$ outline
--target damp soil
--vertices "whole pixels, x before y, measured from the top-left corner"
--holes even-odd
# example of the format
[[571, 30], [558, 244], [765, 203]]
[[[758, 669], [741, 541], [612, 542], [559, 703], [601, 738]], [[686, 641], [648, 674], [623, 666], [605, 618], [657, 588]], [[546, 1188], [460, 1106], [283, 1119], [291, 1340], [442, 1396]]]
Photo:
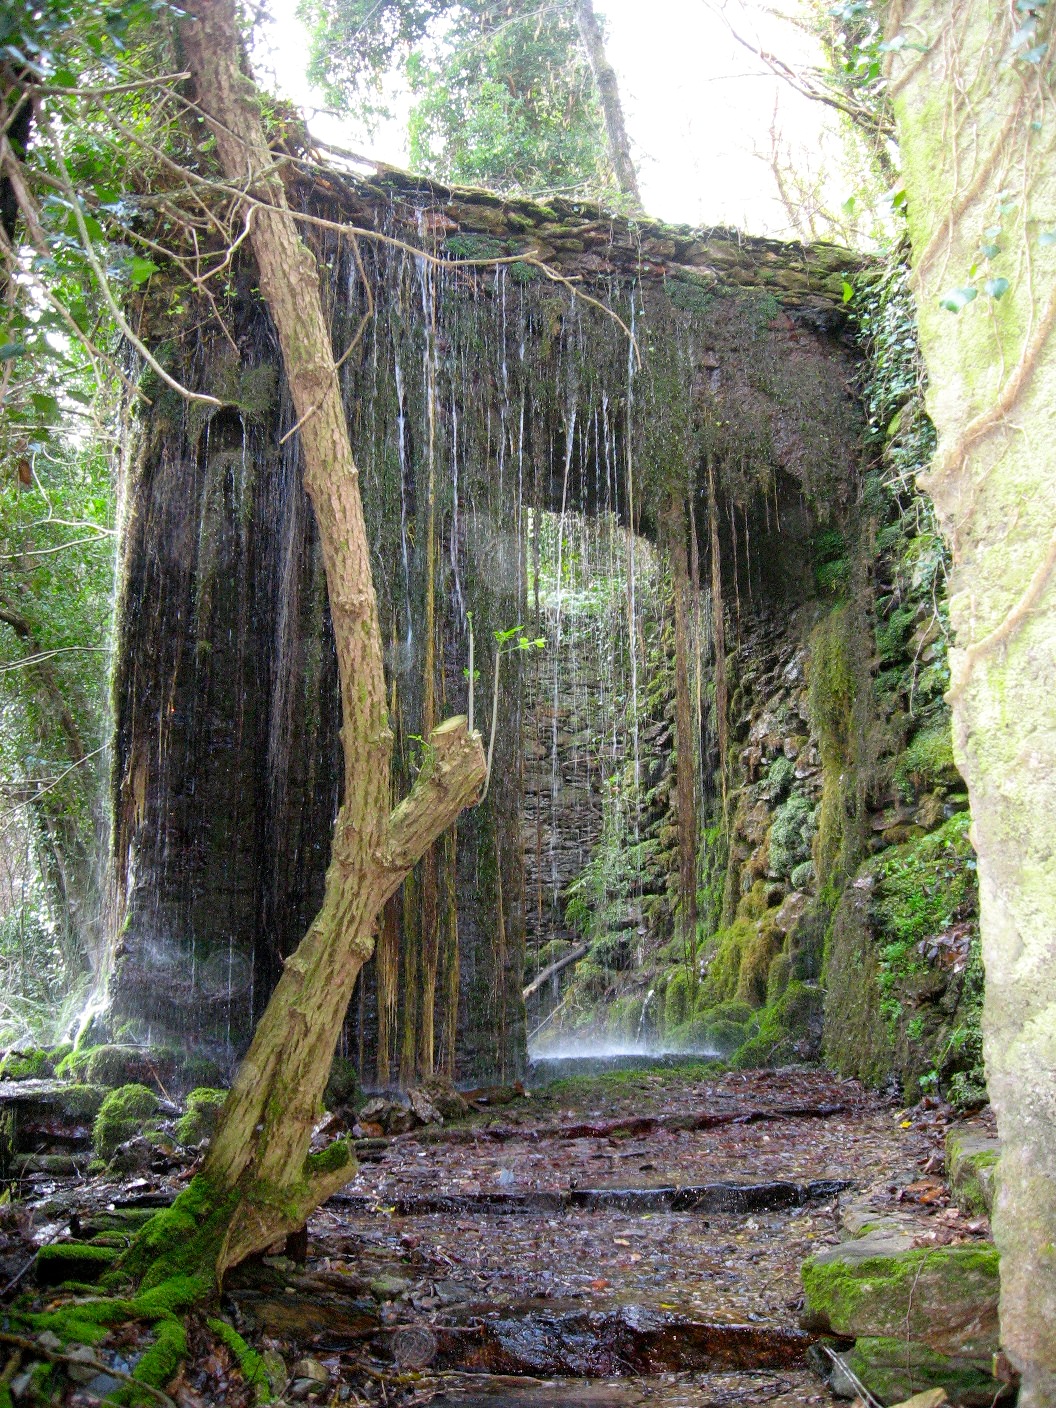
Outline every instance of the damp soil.
[[[457, 1405], [461, 1408], [577, 1408], [718, 1408], [725, 1404], [828, 1405], [837, 1402], [810, 1366], [811, 1335], [800, 1329], [800, 1263], [819, 1247], [841, 1239], [840, 1215], [851, 1203], [903, 1218], [923, 1243], [983, 1235], [986, 1230], [964, 1222], [935, 1177], [945, 1120], [941, 1111], [904, 1112], [852, 1083], [818, 1070], [716, 1074], [688, 1068], [618, 1073], [551, 1084], [455, 1124], [361, 1143], [358, 1176], [313, 1216], [305, 1236], [234, 1272], [226, 1288], [222, 1312], [255, 1347], [281, 1355], [289, 1376], [286, 1401]], [[33, 1293], [32, 1246], [77, 1232], [132, 1230], [152, 1207], [172, 1200], [189, 1171], [173, 1161], [122, 1181], [32, 1173], [20, 1184], [21, 1199], [8, 1214], [0, 1255], [0, 1284], [25, 1275], [7, 1294]], [[201, 1324], [192, 1335], [192, 1358], [169, 1391], [181, 1408], [252, 1401], [228, 1352]], [[135, 1364], [135, 1335], [98, 1351], [102, 1363]], [[77, 1408], [99, 1401], [90, 1384], [72, 1387], [65, 1401]], [[306, 1358], [327, 1382], [294, 1373]]]

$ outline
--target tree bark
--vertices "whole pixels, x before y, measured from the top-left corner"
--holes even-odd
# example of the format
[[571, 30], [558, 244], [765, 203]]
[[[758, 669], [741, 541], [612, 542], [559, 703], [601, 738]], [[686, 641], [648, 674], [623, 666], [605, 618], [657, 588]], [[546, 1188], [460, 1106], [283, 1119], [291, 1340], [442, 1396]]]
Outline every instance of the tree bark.
[[[1026, 26], [1026, 13], [997, 0], [911, 0], [891, 6], [891, 30], [927, 42], [924, 53], [909, 45], [892, 57], [891, 85], [906, 178], [921, 345], [929, 374], [928, 407], [939, 436], [938, 452], [924, 485], [934, 499], [952, 548], [950, 610], [957, 648], [951, 651], [951, 699], [957, 762], [969, 788], [978, 865], [985, 978], [984, 1041], [988, 1083], [1003, 1143], [993, 1228], [1001, 1256], [1001, 1326], [1005, 1350], [1022, 1375], [1020, 1408], [1056, 1403], [1056, 864], [1053, 853], [1056, 818], [1056, 468], [1052, 426], [1056, 410], [1056, 250], [1051, 239], [1056, 208], [1056, 129], [1049, 113], [1054, 72], [1053, 17], [1046, 12], [1013, 46], [1014, 27]], [[957, 287], [977, 290], [956, 314], [939, 301]], [[998, 252], [980, 255], [982, 231]]]
[[185, 62], [193, 77], [196, 102], [207, 118], [228, 183], [243, 186], [269, 207], [254, 212], [251, 237], [262, 290], [278, 335], [300, 434], [305, 486], [315, 511], [327, 580], [341, 685], [344, 800], [337, 819], [322, 908], [286, 966], [235, 1080], [202, 1174], [212, 1189], [235, 1194], [214, 1269], [217, 1274], [302, 1224], [310, 1211], [354, 1172], [349, 1156], [308, 1161], [310, 1139], [342, 1023], [359, 970], [372, 951], [377, 915], [420, 856], [478, 794], [485, 774], [481, 738], [459, 717], [440, 724], [429, 735], [423, 766], [409, 796], [389, 813], [391, 734], [388, 720], [381, 634], [361, 498], [321, 296], [317, 262], [301, 240], [264, 133], [253, 83], [244, 74], [233, 0], [189, 0], [181, 30]]
[[611, 159], [621, 193], [629, 199], [631, 213], [640, 214], [643, 210], [636, 169], [631, 155], [616, 73], [606, 55], [602, 30], [591, 0], [576, 0], [577, 22], [582, 42], [593, 74], [602, 107]]

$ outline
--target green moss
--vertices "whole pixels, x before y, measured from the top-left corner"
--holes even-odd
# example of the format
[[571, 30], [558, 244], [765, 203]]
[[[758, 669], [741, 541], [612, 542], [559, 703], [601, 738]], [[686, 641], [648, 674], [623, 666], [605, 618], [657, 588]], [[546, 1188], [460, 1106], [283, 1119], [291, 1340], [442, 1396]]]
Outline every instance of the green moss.
[[35, 1270], [38, 1284], [51, 1286], [70, 1281], [91, 1281], [99, 1276], [112, 1265], [118, 1254], [117, 1249], [96, 1243], [66, 1242], [52, 1244], [41, 1247], [37, 1254]]
[[895, 783], [904, 799], [910, 800], [915, 796], [936, 786], [955, 786], [960, 780], [954, 759], [950, 724], [948, 720], [919, 731], [897, 761], [894, 776]]
[[93, 1147], [98, 1157], [109, 1160], [119, 1145], [142, 1131], [146, 1122], [157, 1112], [159, 1098], [144, 1085], [130, 1084], [113, 1091], [106, 1097], [97, 1115], [93, 1131]]
[[227, 1090], [200, 1088], [190, 1092], [186, 1099], [187, 1111], [176, 1124], [176, 1136], [182, 1145], [196, 1145], [211, 1137], [215, 1133], [221, 1110], [227, 1098]]
[[[165, 1319], [157, 1327], [155, 1341], [142, 1355], [133, 1372], [133, 1377], [156, 1388], [163, 1388], [176, 1374], [188, 1351], [187, 1333], [182, 1323], [175, 1319]], [[120, 1393], [125, 1402], [135, 1405], [158, 1402], [154, 1396], [140, 1393], [130, 1386]]]
[[332, 1142], [321, 1151], [308, 1156], [305, 1162], [305, 1172], [308, 1177], [320, 1174], [335, 1172], [348, 1166], [351, 1175], [355, 1170], [356, 1164], [353, 1154], [351, 1142], [346, 1139], [339, 1139]]
[[447, 254], [456, 259], [463, 260], [493, 259], [505, 256], [509, 252], [505, 243], [488, 235], [478, 234], [456, 234], [447, 239], [444, 247]]
[[781, 877], [787, 877], [795, 866], [809, 860], [814, 832], [814, 807], [808, 798], [794, 794], [777, 808], [769, 833], [770, 867], [774, 874]]
[[10, 1052], [0, 1062], [0, 1080], [11, 1080], [42, 1079], [52, 1075], [54, 1067], [49, 1052], [43, 1049], [33, 1049], [28, 1051]]
[[874, 1397], [883, 1403], [901, 1403], [915, 1395], [936, 1388], [944, 1388], [951, 1403], [974, 1402], [993, 1404], [1008, 1396], [1009, 1388], [991, 1377], [982, 1365], [937, 1353], [924, 1344], [907, 1341], [904, 1337], [860, 1337], [848, 1357], [848, 1366]]
[[119, 1273], [138, 1280], [146, 1290], [178, 1276], [202, 1277], [210, 1275], [231, 1214], [238, 1200], [237, 1192], [220, 1193], [199, 1173], [170, 1208], [159, 1211], [146, 1225], [118, 1267]]
[[846, 1336], [901, 1334], [912, 1340], [928, 1338], [938, 1308], [952, 1317], [962, 1305], [972, 1312], [966, 1317], [979, 1352], [988, 1353], [991, 1338], [996, 1346], [999, 1253], [993, 1246], [966, 1246], [913, 1250], [894, 1255], [856, 1257], [849, 1251], [836, 1249], [802, 1266], [807, 1322], [815, 1328]]
[[253, 1389], [255, 1401], [260, 1404], [270, 1401], [273, 1393], [280, 1391], [283, 1385], [272, 1382], [262, 1357], [253, 1350], [229, 1323], [218, 1318], [208, 1318], [207, 1326], [232, 1354], [246, 1383]]
[[63, 1091], [61, 1096], [63, 1110], [70, 1118], [95, 1118], [107, 1096], [107, 1090], [100, 1086], [84, 1084], [72, 1084]]
[[824, 997], [821, 989], [798, 980], [789, 981], [783, 991], [757, 1014], [757, 1031], [736, 1051], [731, 1063], [737, 1069], [747, 1069], [786, 1063], [795, 1058], [797, 1046], [805, 1039], [816, 1039], [815, 1033], [820, 1030]]

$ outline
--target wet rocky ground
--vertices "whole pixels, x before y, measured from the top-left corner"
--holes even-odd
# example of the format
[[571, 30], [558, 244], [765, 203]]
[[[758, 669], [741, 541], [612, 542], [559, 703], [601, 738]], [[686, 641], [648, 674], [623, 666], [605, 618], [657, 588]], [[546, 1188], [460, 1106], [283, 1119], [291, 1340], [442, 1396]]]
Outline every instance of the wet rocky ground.
[[[221, 1313], [266, 1359], [286, 1401], [485, 1406], [617, 1408], [832, 1404], [836, 1401], [811, 1364], [824, 1354], [801, 1326], [803, 1260], [865, 1218], [898, 1225], [908, 1245], [928, 1246], [983, 1239], [987, 1222], [953, 1206], [940, 1172], [948, 1109], [924, 1106], [908, 1113], [851, 1083], [816, 1070], [716, 1074], [687, 1068], [619, 1073], [559, 1082], [526, 1095], [511, 1091], [463, 1121], [359, 1141], [359, 1174], [312, 1218], [306, 1235], [230, 1276]], [[33, 1261], [35, 1247], [75, 1235], [130, 1236], [153, 1207], [170, 1201], [191, 1171], [178, 1155], [162, 1153], [132, 1178], [61, 1176], [43, 1167], [14, 1184], [1, 1220], [0, 1281], [6, 1299], [62, 1300]], [[192, 1327], [190, 1359], [167, 1393], [182, 1408], [253, 1401], [223, 1338], [203, 1322]], [[117, 1387], [140, 1350], [134, 1328], [99, 1345], [59, 1401], [86, 1408]], [[16, 1395], [32, 1351], [8, 1339], [0, 1365]]]

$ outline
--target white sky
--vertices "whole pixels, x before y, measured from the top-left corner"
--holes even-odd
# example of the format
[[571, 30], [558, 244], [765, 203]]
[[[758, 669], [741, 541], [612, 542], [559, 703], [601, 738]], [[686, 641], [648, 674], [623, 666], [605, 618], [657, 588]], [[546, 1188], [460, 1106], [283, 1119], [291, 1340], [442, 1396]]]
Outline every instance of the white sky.
[[[826, 182], [826, 205], [835, 210], [853, 191], [853, 177], [842, 170], [846, 159], [826, 109], [792, 92], [731, 37], [725, 25], [698, 0], [595, 0], [596, 10], [607, 20], [607, 51], [619, 77], [627, 124], [638, 166], [644, 203], [649, 213], [668, 222], [735, 225], [750, 232], [788, 237], [799, 233], [790, 226], [767, 161], [776, 101], [780, 131], [791, 149], [793, 166]], [[295, 17], [296, 0], [267, 0], [273, 19], [254, 58], [259, 73], [308, 113], [310, 130], [323, 139], [398, 166], [409, 165], [404, 134], [394, 122], [371, 140], [365, 133], [319, 110], [323, 99], [305, 83], [308, 36]], [[769, 19], [755, 0], [729, 0], [740, 30], [754, 24], [766, 46], [787, 56], [796, 41], [792, 28]]]

